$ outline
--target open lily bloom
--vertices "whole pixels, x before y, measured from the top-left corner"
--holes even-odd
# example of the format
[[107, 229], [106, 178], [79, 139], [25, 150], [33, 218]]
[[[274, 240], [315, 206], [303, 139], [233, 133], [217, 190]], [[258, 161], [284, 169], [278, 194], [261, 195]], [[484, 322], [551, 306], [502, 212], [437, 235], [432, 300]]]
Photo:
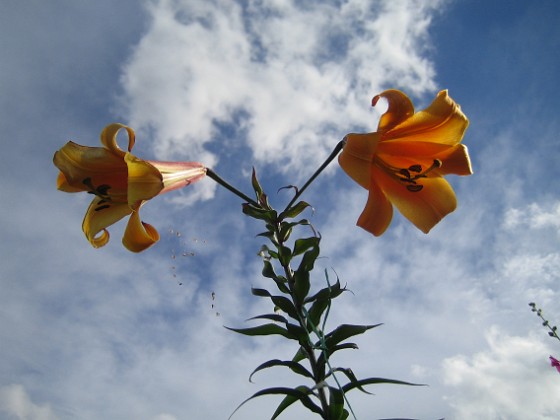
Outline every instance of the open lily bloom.
[[383, 234], [392, 220], [393, 205], [418, 228], [426, 234], [446, 215], [456, 208], [456, 198], [453, 190], [443, 176], [448, 174], [471, 175], [472, 171], [467, 148], [460, 144], [468, 124], [468, 120], [459, 107], [448, 95], [447, 91], [441, 91], [427, 109], [415, 113], [413, 103], [402, 91], [388, 90], [372, 98], [374, 107], [380, 98], [386, 98], [389, 108], [381, 117], [377, 132], [361, 134], [348, 134], [345, 138], [346, 143], [339, 157], [339, 164], [348, 175], [369, 192], [367, 204], [357, 222], [359, 226], [377, 236]]
[[[130, 153], [135, 143], [135, 135], [132, 129], [122, 124], [114, 123], [105, 127], [101, 134], [101, 143], [103, 147], [88, 147], [69, 142], [54, 154], [53, 162], [60, 171], [57, 182], [58, 189], [67, 192], [87, 192], [94, 196], [83, 221], [82, 228], [89, 242], [95, 247], [104, 246], [109, 240], [109, 234], [106, 228], [123, 218], [130, 215], [123, 239], [124, 246], [131, 251], [138, 252], [145, 250], [159, 240], [159, 234], [154, 227], [141, 221], [138, 211], [145, 202], [156, 196], [188, 185], [201, 179], [206, 173], [206, 169], [202, 164], [195, 162], [169, 162], [147, 161], [138, 158]], [[118, 146], [116, 137], [121, 128], [128, 132], [128, 151], [124, 151]]]

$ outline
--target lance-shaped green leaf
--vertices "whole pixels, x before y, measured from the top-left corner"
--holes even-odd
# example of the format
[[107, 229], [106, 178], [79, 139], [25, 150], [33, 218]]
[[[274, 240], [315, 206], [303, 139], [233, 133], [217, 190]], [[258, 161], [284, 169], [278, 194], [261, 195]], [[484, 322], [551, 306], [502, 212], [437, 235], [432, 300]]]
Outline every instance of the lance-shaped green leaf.
[[282, 212], [280, 215], [281, 220], [282, 219], [291, 218], [295, 218], [307, 208], [311, 206], [310, 205], [304, 201], [300, 201], [300, 202]]
[[348, 418], [344, 416], [344, 396], [343, 392], [339, 389], [331, 386], [329, 386], [329, 414], [328, 418], [331, 419], [342, 420]]
[[298, 325], [287, 323], [286, 326], [287, 329], [293, 336], [298, 337], [298, 340], [300, 344], [311, 345], [311, 343], [309, 335], [307, 331], [303, 328]]
[[347, 377], [350, 382], [356, 384], [356, 387], [361, 391], [367, 394], [373, 395], [371, 393], [366, 391], [359, 383], [358, 379], [350, 368], [342, 368], [338, 367], [333, 369], [326, 375], [326, 379], [330, 376], [335, 372], [341, 372]]
[[254, 189], [258, 204], [260, 204], [262, 208], [270, 210], [271, 208], [269, 204], [268, 203], [268, 199], [266, 195], [257, 178], [256, 171], [254, 167], [253, 167], [251, 180], [253, 188]]
[[292, 253], [294, 256], [299, 255], [312, 248], [317, 247], [318, 247], [320, 240], [320, 238], [316, 237], [308, 237], [310, 238], [305, 238], [297, 239], [294, 243], [293, 253]]
[[291, 249], [283, 245], [278, 247], [278, 257], [279, 261], [282, 265], [283, 266], [288, 266], [290, 262], [292, 257], [292, 253]]
[[290, 291], [286, 284], [287, 282], [284, 276], [278, 276], [275, 272], [271, 262], [267, 260], [263, 260], [264, 267], [263, 265], [262, 275], [267, 278], [270, 278], [274, 280], [281, 293], [288, 294], [291, 292]]
[[[336, 352], [340, 350], [348, 349], [352, 349], [354, 350], [359, 348], [355, 343], [348, 342], [346, 343], [339, 344], [327, 349], [323, 349], [323, 350], [317, 359], [317, 363], [318, 369], [322, 371], [326, 368], [327, 362], [331, 355]], [[319, 345], [318, 343], [317, 348], [322, 348], [320, 343]]]
[[294, 291], [296, 302], [303, 303], [310, 289], [310, 275], [308, 271], [296, 271], [294, 274], [294, 280], [295, 282], [294, 287]]
[[404, 381], [375, 377], [371, 377], [369, 378], [363, 379], [351, 382], [343, 386], [342, 389], [345, 393], [357, 388], [360, 389], [365, 385], [388, 384], [400, 385], [415, 386], [425, 386], [425, 384], [417, 384]]
[[262, 275], [267, 278], [277, 279], [278, 276], [276, 274], [273, 267], [271, 262], [267, 260], [265, 260], [262, 272]]
[[342, 324], [334, 330], [327, 334], [323, 340], [320, 340], [315, 344], [316, 348], [323, 350], [319, 357], [317, 362], [321, 369], [323, 369], [331, 355], [337, 351], [344, 349], [356, 349], [359, 347], [354, 343], [340, 343], [350, 337], [361, 334], [368, 330], [383, 324], [367, 325], [358, 325]]
[[[323, 415], [323, 411], [315, 404], [312, 401], [308, 396], [312, 394], [312, 390], [305, 386], [299, 386], [294, 389], [302, 393], [302, 394], [288, 394], [279, 405], [271, 418], [273, 420], [277, 418], [284, 410], [295, 402], [299, 401], [312, 412]], [[304, 397], [302, 397], [303, 393]]]
[[[293, 230], [293, 227], [297, 224], [283, 221], [280, 225], [279, 234], [278, 233], [279, 239], [279, 240], [283, 242], [287, 242]], [[280, 220], [282, 220], [282, 213], [279, 217]]]
[[333, 299], [337, 297], [345, 291], [347, 291], [346, 287], [342, 288], [341, 287], [340, 281], [337, 279], [336, 283], [320, 290], [316, 293], [305, 300], [305, 304], [311, 302], [318, 300], [326, 300]]
[[312, 247], [309, 251], [305, 252], [303, 256], [297, 271], [311, 271], [313, 268], [316, 260], [319, 255], [320, 251], [318, 244], [317, 246]]
[[283, 361], [278, 359], [274, 359], [263, 363], [254, 370], [249, 377], [249, 381], [252, 382], [252, 378], [254, 374], [260, 371], [268, 368], [280, 366], [283, 367], [287, 367], [295, 373], [308, 378], [313, 378], [313, 376], [305, 367], [298, 363], [291, 361]]
[[263, 194], [264, 192], [259, 182], [257, 177], [255, 168], [253, 166], [252, 171], [252, 175], [251, 180], [253, 188], [257, 197], [257, 198]]
[[274, 222], [277, 218], [277, 211], [269, 209], [265, 209], [258, 207], [256, 207], [248, 203], [244, 203], [242, 206], [242, 212], [247, 215], [256, 219], [264, 220], [268, 222]]
[[278, 260], [279, 258], [279, 254], [275, 251], [269, 249], [268, 252], [268, 253], [270, 257]]
[[314, 330], [320, 324], [322, 315], [328, 306], [331, 300], [318, 300], [313, 303], [307, 314], [307, 327], [309, 331]]
[[284, 317], [282, 315], [276, 314], [262, 314], [264, 315], [260, 315], [249, 318], [247, 321], [262, 319], [266, 319], [287, 324], [288, 320]]
[[296, 309], [292, 302], [287, 298], [283, 296], [279, 296], [270, 294], [266, 289], [252, 288], [251, 291], [253, 295], [263, 297], [269, 297], [276, 306], [280, 309], [286, 313], [291, 317], [298, 320], [298, 314]]
[[310, 324], [308, 328], [319, 325], [322, 315], [332, 299], [336, 298], [346, 290], [345, 288], [341, 288], [338, 278], [336, 283], [328, 287], [322, 289], [314, 295], [305, 299], [305, 303], [314, 302], [308, 312], [308, 319]]
[[229, 419], [239, 410], [239, 408], [249, 401], [257, 397], [267, 395], [285, 395], [290, 397], [294, 400], [289, 404], [281, 408], [284, 402], [281, 403], [271, 418], [272, 420], [277, 418], [280, 413], [288, 406], [295, 401], [299, 401], [307, 408], [311, 411], [323, 416], [321, 408], [312, 401], [309, 395], [312, 395], [312, 390], [309, 388], [304, 386], [300, 386], [294, 389], [283, 387], [268, 388], [257, 392], [240, 404], [230, 416]]
[[258, 234], [256, 236], [264, 237], [268, 238], [276, 247], [278, 244], [278, 243], [275, 238], [275, 233], [270, 231], [266, 231]]
[[270, 324], [264, 324], [260, 326], [254, 327], [244, 328], [240, 328], [224, 327], [230, 330], [244, 335], [251, 336], [277, 335], [283, 336], [287, 338], [299, 341], [298, 337], [289, 332], [287, 329], [275, 324], [268, 323]]
[[380, 322], [379, 324], [369, 325], [362, 325], [342, 324], [332, 331], [325, 336], [325, 344], [328, 350], [329, 349], [340, 343], [350, 337], [357, 335], [362, 334], [368, 330], [382, 325]]
[[[329, 355], [339, 350], [350, 349], [354, 350], [358, 349], [358, 348], [357, 344], [350, 342], [345, 342], [347, 343], [342, 343], [334, 346], [332, 347], [328, 350], [329, 354]], [[319, 356], [323, 358], [323, 355]]]

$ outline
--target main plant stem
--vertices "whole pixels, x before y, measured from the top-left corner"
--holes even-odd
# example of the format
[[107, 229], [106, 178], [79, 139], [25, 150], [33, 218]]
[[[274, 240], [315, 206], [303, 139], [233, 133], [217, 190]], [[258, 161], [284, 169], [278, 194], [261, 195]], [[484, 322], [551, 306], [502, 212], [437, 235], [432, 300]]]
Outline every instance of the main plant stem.
[[[323, 384], [325, 376], [324, 372], [321, 372], [310, 336], [307, 334], [308, 339], [305, 343], [299, 342], [307, 355], [315, 382], [317, 393], [324, 415], [324, 419], [328, 419], [329, 411], [329, 405]], [[297, 312], [299, 325], [304, 331], [308, 331], [306, 312], [303, 307], [304, 303], [297, 299], [295, 291], [295, 283], [294, 272], [289, 263], [281, 262], [286, 277], [291, 299]], [[278, 250], [280, 253], [284, 245], [280, 233], [280, 223], [275, 224], [276, 236], [278, 239]]]

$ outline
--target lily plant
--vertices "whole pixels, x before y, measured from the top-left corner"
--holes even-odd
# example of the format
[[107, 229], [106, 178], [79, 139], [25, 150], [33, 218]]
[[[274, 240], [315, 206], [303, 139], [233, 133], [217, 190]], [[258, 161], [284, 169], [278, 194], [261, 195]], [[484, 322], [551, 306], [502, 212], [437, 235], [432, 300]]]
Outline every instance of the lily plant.
[[[368, 193], [367, 203], [356, 224], [376, 236], [383, 234], [391, 223], [394, 206], [422, 232], [427, 233], [458, 205], [455, 194], [444, 175], [471, 175], [472, 171], [468, 150], [461, 142], [468, 126], [468, 119], [446, 91], [441, 91], [427, 109], [416, 113], [410, 99], [399, 90], [388, 90], [373, 97], [373, 107], [383, 98], [388, 104], [388, 110], [381, 116], [376, 132], [346, 134], [325, 161], [300, 188], [293, 187], [293, 197], [281, 211], [272, 207], [255, 171], [251, 176], [252, 197], [237, 189], [211, 169], [198, 162], [163, 162], [144, 160], [131, 154], [136, 135], [130, 127], [116, 123], [108, 125], [101, 133], [101, 147], [87, 147], [70, 142], [55, 153], [54, 163], [60, 171], [57, 183], [59, 189], [66, 192], [84, 192], [94, 195], [81, 226], [87, 239], [95, 248], [106, 245], [109, 240], [108, 227], [127, 216], [129, 220], [123, 238], [124, 247], [134, 252], [140, 252], [155, 244], [159, 238], [156, 228], [140, 220], [139, 207], [157, 196], [190, 185], [206, 176], [241, 198], [243, 214], [262, 223], [265, 227], [258, 235], [268, 242], [260, 249], [263, 277], [270, 280], [271, 288], [251, 288], [252, 296], [270, 300], [271, 312], [254, 316], [251, 320], [260, 322], [258, 326], [228, 329], [247, 336], [277, 336], [294, 344], [293, 356], [286, 360], [274, 358], [260, 364], [249, 376], [270, 368], [287, 368], [301, 380], [301, 385], [294, 387], [277, 386], [258, 391], [241, 404], [265, 395], [282, 395], [282, 399], [271, 416], [275, 419], [294, 403], [299, 403], [323, 419], [340, 420], [356, 418], [346, 394], [353, 390], [368, 392], [364, 387], [379, 384], [416, 385], [406, 381], [372, 376], [360, 379], [349, 366], [332, 366], [331, 356], [337, 352], [358, 347], [349, 339], [378, 327], [381, 323], [343, 324], [329, 330], [328, 321], [335, 299], [347, 291], [338, 277], [332, 281], [327, 271], [315, 277], [313, 271], [320, 252], [321, 234], [302, 214], [312, 206], [300, 197], [336, 156], [341, 168]], [[129, 135], [127, 152], [119, 148], [115, 139], [121, 129]]]

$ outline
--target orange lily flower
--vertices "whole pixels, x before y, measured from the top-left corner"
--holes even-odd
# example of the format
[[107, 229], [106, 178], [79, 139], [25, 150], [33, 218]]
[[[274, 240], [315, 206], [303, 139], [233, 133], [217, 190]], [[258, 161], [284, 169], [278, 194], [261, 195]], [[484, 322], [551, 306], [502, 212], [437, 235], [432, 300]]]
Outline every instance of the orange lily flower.
[[345, 146], [339, 157], [339, 164], [348, 175], [369, 192], [368, 201], [356, 224], [376, 236], [383, 234], [392, 220], [393, 204], [409, 220], [424, 233], [428, 233], [441, 219], [456, 208], [456, 198], [453, 190], [443, 176], [448, 174], [471, 175], [472, 170], [467, 147], [460, 144], [469, 122], [458, 105], [448, 95], [446, 90], [440, 92], [430, 106], [422, 111], [415, 113], [413, 103], [402, 91], [388, 90], [372, 98], [372, 106], [376, 105], [380, 98], [386, 98], [389, 109], [381, 116], [376, 133], [348, 134], [345, 138]]
[[[82, 228], [89, 242], [96, 248], [104, 246], [109, 240], [109, 234], [106, 228], [125, 217], [130, 216], [123, 238], [123, 245], [132, 252], [140, 252], [148, 248], [159, 240], [159, 234], [154, 227], [141, 221], [138, 211], [145, 202], [156, 196], [188, 185], [201, 179], [206, 173], [206, 169], [202, 164], [195, 162], [168, 162], [146, 161], [138, 158], [130, 153], [135, 143], [135, 135], [132, 129], [122, 124], [114, 123], [104, 128], [100, 136], [102, 147], [92, 147], [82, 146], [70, 141], [54, 154], [53, 162], [60, 171], [57, 181], [58, 190], [69, 192], [85, 192], [95, 195], [83, 220]], [[118, 146], [116, 138], [121, 128], [128, 132], [128, 153]]]

